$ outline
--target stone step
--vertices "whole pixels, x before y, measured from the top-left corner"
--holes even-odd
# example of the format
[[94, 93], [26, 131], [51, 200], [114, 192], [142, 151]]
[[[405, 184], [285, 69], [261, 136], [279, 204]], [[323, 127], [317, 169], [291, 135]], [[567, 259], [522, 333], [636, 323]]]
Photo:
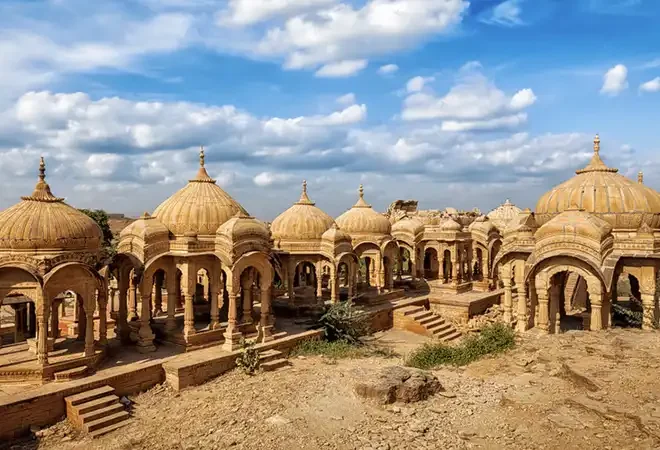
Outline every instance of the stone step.
[[126, 420], [130, 417], [127, 411], [122, 411], [115, 413], [87, 423], [83, 427], [84, 431], [90, 433], [109, 426]]
[[434, 333], [434, 338], [442, 340], [446, 340], [447, 337], [452, 335], [457, 332], [453, 327], [451, 327], [444, 330]]
[[453, 332], [453, 333], [449, 335], [442, 338], [443, 341], [448, 342], [454, 341], [462, 337], [462, 335], [460, 332], [456, 331]]
[[427, 319], [434, 316], [433, 312], [428, 310], [426, 310], [410, 315], [409, 317], [413, 318], [415, 320], [420, 322], [420, 324], [422, 320]]
[[103, 397], [98, 398], [82, 404], [76, 406], [77, 412], [79, 416], [86, 414], [91, 412], [108, 406], [114, 403], [119, 401], [119, 397], [115, 395], [111, 394]]
[[115, 389], [107, 385], [102, 387], [66, 397], [65, 400], [66, 404], [72, 406], [76, 406], [83, 403], [114, 393]]
[[54, 373], [54, 381], [66, 381], [81, 378], [85, 376], [89, 373], [89, 368], [86, 366], [77, 367], [70, 369], [66, 370], [57, 372]]
[[405, 316], [410, 316], [416, 313], [422, 312], [425, 311], [424, 307], [420, 306], [408, 306], [397, 310], [404, 313], [402, 314]]
[[426, 321], [420, 322], [425, 328], [432, 328], [438, 325], [441, 325], [447, 322], [441, 317], [436, 315], [431, 319]]
[[131, 423], [132, 419], [131, 418], [118, 422], [96, 430], [90, 433], [90, 437], [93, 439], [97, 438]]
[[124, 405], [118, 402], [108, 406], [79, 416], [80, 421], [83, 425], [88, 423], [102, 418], [125, 410]]
[[276, 359], [260, 364], [261, 369], [264, 371], [273, 371], [279, 368], [290, 365], [289, 361], [287, 359], [283, 358], [278, 358], [280, 359]]
[[273, 339], [280, 339], [285, 337], [289, 334], [285, 331], [282, 331], [275, 333], [272, 335]]
[[273, 360], [282, 358], [283, 354], [279, 351], [274, 349], [270, 349], [259, 353], [260, 365]]

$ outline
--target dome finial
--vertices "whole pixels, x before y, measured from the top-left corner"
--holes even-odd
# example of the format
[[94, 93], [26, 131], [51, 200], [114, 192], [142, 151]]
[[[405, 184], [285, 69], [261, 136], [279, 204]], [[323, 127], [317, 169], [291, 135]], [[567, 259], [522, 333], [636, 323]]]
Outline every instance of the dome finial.
[[204, 145], [200, 146], [199, 161], [200, 166], [197, 173], [196, 177], [188, 181], [192, 182], [200, 182], [215, 183], [215, 180], [211, 178], [205, 168], [205, 160]]
[[306, 180], [303, 180], [302, 185], [302, 189], [301, 196], [299, 200], [296, 204], [303, 205], [314, 205], [314, 204], [308, 196], [307, 191], [307, 184]]
[[638, 174], [638, 182], [639, 184], [643, 184], [643, 171], [639, 171]]
[[303, 194], [306, 194], [307, 192], [307, 184], [306, 180], [303, 180], [302, 185], [302, 190]]
[[599, 134], [596, 134], [593, 141], [593, 148], [594, 152], [590, 162], [585, 168], [576, 171], [576, 174], [579, 174], [591, 172], [606, 172], [615, 173], [619, 170], [614, 168], [609, 168], [602, 160], [599, 155], [600, 149], [600, 139]]
[[200, 166], [202, 169], [205, 165], [205, 160], [204, 147], [203, 144], [200, 148], [200, 152], [199, 157]]
[[39, 180], [42, 182], [46, 181], [45, 180], [45, 172], [46, 170], [45, 165], [45, 161], [43, 157], [43, 156], [40, 157], [39, 174]]
[[360, 199], [363, 199], [364, 197], [364, 189], [363, 184], [360, 184], [359, 187], [359, 195]]
[[599, 134], [597, 133], [594, 139], [594, 152], [595, 154], [599, 154], [600, 148], [600, 141]]
[[64, 199], [55, 197], [52, 193], [48, 184], [45, 180], [46, 169], [45, 164], [44, 156], [40, 157], [39, 170], [38, 181], [33, 192], [31, 196], [27, 197], [22, 197], [23, 200], [31, 200], [51, 202], [60, 202]]

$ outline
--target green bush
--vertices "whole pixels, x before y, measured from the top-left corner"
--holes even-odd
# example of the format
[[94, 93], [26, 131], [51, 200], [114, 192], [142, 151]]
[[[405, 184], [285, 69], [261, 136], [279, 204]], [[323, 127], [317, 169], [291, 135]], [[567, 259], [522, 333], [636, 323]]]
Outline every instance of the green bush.
[[307, 340], [302, 342], [291, 351], [291, 356], [324, 356], [331, 359], [338, 359], [361, 358], [373, 356], [389, 358], [399, 356], [392, 350], [362, 345], [358, 345], [342, 340], [333, 341], [331, 342], [323, 340]]
[[353, 307], [350, 301], [333, 304], [329, 306], [319, 320], [317, 326], [324, 330], [324, 338], [328, 341], [344, 341], [356, 345], [361, 345], [360, 338], [368, 334], [369, 326], [366, 314], [362, 311]]
[[422, 369], [428, 369], [443, 365], [463, 366], [477, 360], [486, 355], [504, 352], [514, 347], [515, 343], [515, 334], [513, 330], [504, 324], [498, 323], [485, 327], [480, 334], [466, 337], [458, 346], [451, 346], [442, 343], [432, 344], [426, 344], [411, 353], [406, 359], [406, 365]]
[[236, 366], [241, 369], [244, 373], [248, 375], [253, 375], [259, 368], [260, 364], [259, 351], [253, 346], [256, 345], [252, 342], [249, 342], [244, 339], [241, 339], [241, 344], [242, 350], [240, 355], [236, 360]]

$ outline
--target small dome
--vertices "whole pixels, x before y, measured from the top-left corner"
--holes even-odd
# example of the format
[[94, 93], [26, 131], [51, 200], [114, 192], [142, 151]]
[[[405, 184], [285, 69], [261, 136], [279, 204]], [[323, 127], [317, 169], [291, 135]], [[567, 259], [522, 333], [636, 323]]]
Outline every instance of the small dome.
[[539, 224], [543, 224], [549, 221], [554, 217], [570, 208], [580, 208], [607, 221], [616, 229], [637, 229], [644, 223], [653, 228], [660, 228], [660, 194], [652, 189], [617, 173], [617, 169], [607, 167], [600, 157], [600, 140], [597, 135], [594, 141], [594, 154], [591, 161], [584, 169], [576, 171], [576, 176], [561, 184], [545, 194], [540, 198], [536, 206], [536, 217]]
[[327, 241], [335, 243], [342, 241], [350, 241], [352, 240], [351, 236], [340, 229], [334, 221], [333, 221], [332, 225], [327, 231], [323, 233], [322, 238], [323, 241]]
[[496, 228], [492, 220], [491, 220], [486, 216], [479, 216], [475, 221], [470, 224], [469, 229], [470, 232], [480, 232], [487, 235], [492, 231], [497, 229]]
[[424, 224], [419, 220], [408, 216], [404, 216], [403, 218], [396, 222], [392, 225], [391, 230], [392, 234], [399, 232], [409, 233], [415, 235], [424, 231]]
[[274, 239], [293, 240], [319, 240], [334, 222], [333, 218], [314, 205], [316, 204], [310, 200], [307, 194], [307, 186], [306, 181], [303, 181], [302, 193], [299, 201], [277, 217], [271, 224], [271, 231]]
[[535, 236], [538, 242], [547, 237], [559, 235], [566, 236], [577, 236], [589, 238], [600, 242], [612, 232], [612, 226], [604, 220], [583, 210], [575, 209], [569, 209], [556, 216], [537, 230]]
[[269, 241], [271, 236], [271, 233], [266, 224], [248, 215], [242, 211], [239, 211], [236, 215], [227, 221], [217, 229], [216, 235], [224, 236], [235, 242], [246, 239], [261, 239]]
[[58, 198], [54, 196], [45, 180], [45, 163], [41, 157], [39, 179], [31, 196], [22, 197], [22, 201], [0, 213], [0, 250], [31, 251], [89, 251], [96, 252], [100, 250], [103, 238], [102, 231], [95, 221], [83, 213], [65, 203], [62, 198]]
[[157, 207], [153, 215], [175, 235], [181, 235], [193, 233], [202, 236], [213, 236], [219, 227], [240, 211], [247, 214], [243, 207], [221, 188], [216, 183], [208, 174], [204, 166], [204, 154], [203, 149], [200, 153], [200, 167], [196, 177], [185, 186]]
[[120, 239], [131, 236], [135, 236], [142, 239], [143, 241], [152, 240], [169, 239], [169, 230], [157, 219], [146, 212], [137, 220], [136, 220], [124, 228], [120, 233]]
[[391, 225], [387, 217], [373, 210], [371, 206], [364, 201], [364, 195], [363, 186], [360, 184], [359, 193], [359, 200], [352, 208], [345, 212], [335, 220], [339, 228], [351, 235], [356, 234], [385, 235], [389, 235], [391, 231]]
[[441, 231], [452, 232], [459, 232], [463, 229], [462, 225], [450, 217], [446, 217], [439, 225]]
[[512, 204], [509, 199], [505, 199], [507, 200], [502, 204], [487, 214], [487, 216], [494, 224], [498, 229], [503, 230], [506, 228], [510, 221], [516, 217], [521, 211], [521, 209]]

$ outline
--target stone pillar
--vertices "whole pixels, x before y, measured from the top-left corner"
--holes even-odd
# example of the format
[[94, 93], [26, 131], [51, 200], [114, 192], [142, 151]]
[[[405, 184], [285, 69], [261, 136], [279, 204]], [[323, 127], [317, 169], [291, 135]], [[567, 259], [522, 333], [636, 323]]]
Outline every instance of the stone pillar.
[[184, 293], [184, 336], [186, 339], [190, 336], [194, 335], [196, 332], [194, 325], [194, 304], [193, 306], [194, 296], [189, 293]]
[[222, 295], [222, 289], [217, 289], [217, 283], [211, 283], [209, 290], [211, 298], [210, 305], [210, 324], [209, 329], [214, 330], [220, 326], [219, 317], [219, 303], [220, 295]]
[[451, 280], [454, 284], [458, 283], [458, 261], [454, 259], [451, 259]]
[[538, 305], [538, 317], [536, 325], [543, 333], [548, 334], [549, 332], [549, 326], [548, 295], [548, 291], [547, 287], [545, 283], [541, 284], [537, 283], [536, 285]]
[[138, 352], [143, 353], [154, 352], [156, 348], [153, 342], [155, 336], [151, 328], [150, 322], [151, 320], [151, 310], [150, 306], [151, 300], [151, 286], [144, 290], [141, 296], [141, 310], [140, 325], [138, 333], [138, 337], [137, 348]]
[[246, 277], [246, 281], [243, 282], [241, 292], [242, 290], [242, 324], [253, 324], [252, 314], [252, 279], [254, 279], [250, 276]]
[[85, 357], [90, 357], [95, 354], [94, 347], [94, 311], [90, 304], [89, 311], [85, 310], [86, 325], [85, 328], [85, 340], [84, 353]]
[[161, 270], [156, 273], [155, 279], [154, 308], [153, 316], [156, 317], [163, 314], [162, 303], [162, 293], [164, 278], [164, 274]]
[[[83, 303], [81, 303], [78, 308], [77, 313], [77, 321], [78, 335], [76, 340], [84, 342], [86, 337], [87, 324], [86, 315], [86, 310]], [[78, 302], [83, 302], [77, 294], [76, 298]]]
[[526, 331], [527, 327], [527, 295], [526, 284], [523, 280], [519, 285], [518, 292], [517, 317], [516, 318], [516, 330], [520, 332]]
[[330, 282], [330, 291], [331, 289], [330, 298], [332, 304], [336, 303], [339, 301], [338, 296], [338, 280], [336, 274], [336, 270], [332, 270], [334, 271], [331, 271], [330, 279], [329, 284]]
[[35, 300], [40, 302], [38, 314], [35, 310], [36, 320], [35, 320], [37, 329], [36, 331], [37, 349], [37, 360], [40, 365], [45, 366], [48, 364], [48, 329], [49, 307], [46, 303], [48, 301], [42, 297]]
[[122, 343], [126, 344], [130, 342], [130, 330], [128, 324], [128, 304], [127, 306], [128, 283], [124, 283], [119, 285], [118, 293], [119, 297], [118, 314], [116, 324], [116, 334]]
[[117, 290], [114, 288], [109, 288], [108, 302], [110, 307], [109, 313], [111, 318], [115, 319], [116, 316], [115, 311], [116, 313], [115, 306], [116, 296]]
[[107, 299], [103, 292], [99, 292], [98, 302], [99, 314], [99, 344], [105, 347], [108, 343], [107, 336]]
[[238, 327], [237, 316], [237, 296], [233, 288], [229, 290], [228, 326], [224, 335], [225, 341], [222, 348], [227, 351], [234, 351], [239, 348], [242, 335]]
[[273, 326], [270, 322], [270, 311], [271, 301], [270, 288], [266, 288], [261, 290], [261, 305], [260, 328], [260, 334], [261, 342], [267, 342], [273, 340]]
[[549, 311], [549, 315], [550, 327], [553, 333], [558, 334], [561, 332], [561, 323], [560, 300], [560, 285], [553, 284], [550, 288]]
[[655, 330], [657, 322], [656, 319], [656, 308], [655, 295], [650, 293], [642, 293], [641, 297], [643, 309], [643, 316], [642, 329], [647, 330]]
[[316, 268], [316, 296], [317, 302], [322, 304], [323, 302], [323, 292], [322, 288], [323, 278], [323, 273], [321, 264], [317, 264], [315, 270]]
[[136, 280], [131, 276], [129, 288], [128, 303], [128, 316], [127, 320], [130, 321], [137, 319], [137, 314], [136, 310], [137, 306], [137, 291]]
[[49, 336], [54, 339], [57, 339], [59, 336], [59, 313], [58, 315], [60, 301], [53, 301], [52, 312], [50, 316], [51, 321], [49, 331]]
[[603, 300], [601, 292], [594, 292], [593, 295], [590, 295], [591, 310], [590, 329], [592, 331], [599, 331], [603, 329], [603, 320], [602, 322], [603, 315], [602, 308]]
[[509, 324], [512, 320], [512, 288], [511, 279], [508, 275], [503, 278], [504, 287], [503, 310], [503, 319], [505, 323]]
[[173, 332], [176, 328], [176, 324], [175, 313], [177, 305], [178, 297], [180, 294], [180, 290], [177, 286], [176, 277], [172, 276], [167, 276], [167, 288], [168, 292], [167, 299], [167, 316], [165, 326], [165, 331], [169, 333]]

